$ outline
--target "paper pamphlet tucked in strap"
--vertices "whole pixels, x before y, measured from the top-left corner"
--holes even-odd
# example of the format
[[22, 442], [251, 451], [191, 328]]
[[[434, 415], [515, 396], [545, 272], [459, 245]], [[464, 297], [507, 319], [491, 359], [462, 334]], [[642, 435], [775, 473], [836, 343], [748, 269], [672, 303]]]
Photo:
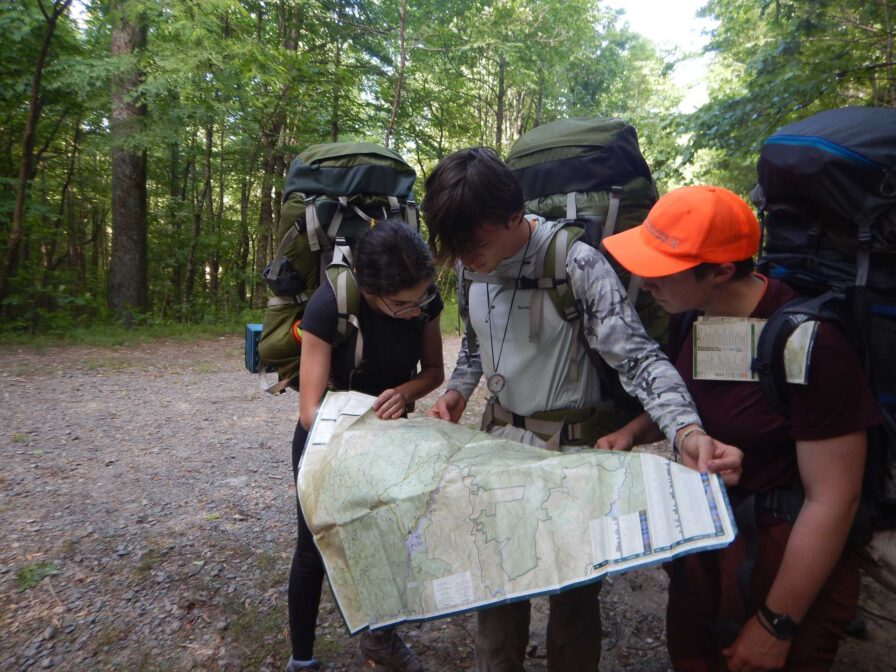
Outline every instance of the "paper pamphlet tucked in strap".
[[[697, 380], [757, 381], [759, 376], [750, 368], [756, 355], [759, 336], [767, 320], [748, 318], [714, 317], [698, 317], [693, 326], [693, 366], [692, 377]], [[806, 321], [798, 327], [787, 341], [784, 351], [784, 362], [787, 383], [808, 384], [809, 367], [812, 348], [818, 325], [818, 321]]]

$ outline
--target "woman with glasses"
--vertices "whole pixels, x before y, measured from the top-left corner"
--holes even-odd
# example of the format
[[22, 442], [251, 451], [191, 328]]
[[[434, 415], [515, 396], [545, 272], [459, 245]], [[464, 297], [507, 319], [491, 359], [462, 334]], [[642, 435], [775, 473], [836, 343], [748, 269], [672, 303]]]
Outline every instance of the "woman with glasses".
[[[294, 479], [304, 445], [321, 400], [327, 389], [354, 390], [378, 397], [372, 407], [380, 419], [393, 419], [405, 416], [410, 405], [439, 386], [445, 378], [438, 318], [444, 305], [433, 282], [435, 272], [427, 246], [420, 236], [401, 221], [388, 219], [366, 231], [357, 242], [353, 272], [361, 297], [358, 325], [364, 341], [361, 365], [355, 366], [355, 338], [337, 343], [337, 299], [330, 284], [324, 281], [309, 302], [301, 321], [302, 347], [300, 374], [300, 420], [296, 427], [292, 449]], [[324, 567], [298, 503], [298, 538], [291, 568], [288, 598], [292, 655], [286, 672], [319, 668], [319, 663], [312, 655]], [[392, 629], [361, 635], [360, 649], [370, 659], [394, 671], [417, 672], [423, 669], [418, 659]]]

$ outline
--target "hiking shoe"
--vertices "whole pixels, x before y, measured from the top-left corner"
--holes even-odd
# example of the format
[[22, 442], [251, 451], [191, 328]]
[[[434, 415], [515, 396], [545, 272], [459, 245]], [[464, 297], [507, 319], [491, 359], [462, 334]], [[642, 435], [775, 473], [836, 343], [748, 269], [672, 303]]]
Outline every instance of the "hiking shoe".
[[389, 628], [384, 630], [374, 632], [366, 631], [361, 635], [359, 647], [362, 653], [375, 663], [395, 672], [423, 672], [424, 668], [415, 654], [401, 639], [394, 628]]
[[296, 661], [291, 656], [286, 668], [286, 672], [301, 672], [311, 670], [318, 670], [321, 668], [321, 664], [318, 660], [313, 658], [308, 661]]
[[851, 637], [862, 640], [867, 639], [867, 626], [864, 620], [861, 617], [857, 616], [845, 627], [845, 634]]

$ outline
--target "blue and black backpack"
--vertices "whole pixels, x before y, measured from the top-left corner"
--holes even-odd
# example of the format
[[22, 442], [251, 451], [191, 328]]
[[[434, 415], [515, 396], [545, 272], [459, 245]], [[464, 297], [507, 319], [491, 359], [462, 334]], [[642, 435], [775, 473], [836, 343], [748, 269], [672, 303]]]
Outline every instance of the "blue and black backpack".
[[757, 165], [758, 185], [750, 196], [759, 209], [762, 226], [762, 246], [757, 268], [767, 276], [784, 280], [802, 295], [779, 309], [763, 328], [754, 365], [766, 398], [775, 409], [785, 414], [788, 402], [782, 352], [789, 335], [805, 320], [826, 320], [836, 323], [849, 337], [864, 364], [864, 370], [884, 416], [884, 424], [869, 433], [869, 448], [861, 510], [873, 530], [896, 527], [896, 316], [896, 109], [850, 107], [825, 111], [779, 129], [764, 142]]

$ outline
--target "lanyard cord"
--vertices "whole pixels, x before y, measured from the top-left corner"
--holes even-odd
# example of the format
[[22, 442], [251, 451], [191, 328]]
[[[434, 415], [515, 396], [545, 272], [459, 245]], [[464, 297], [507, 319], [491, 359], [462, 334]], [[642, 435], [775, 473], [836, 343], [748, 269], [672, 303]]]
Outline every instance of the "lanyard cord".
[[[508, 314], [500, 344], [500, 349], [494, 365], [495, 373], [497, 374], [500, 361], [502, 354], [508, 328], [514, 306], [515, 299], [526, 258], [527, 253], [532, 239], [532, 227], [528, 220], [523, 219], [529, 226], [529, 234], [520, 264], [513, 292], [511, 298]], [[490, 344], [492, 356], [494, 359], [494, 350], [492, 326], [492, 309], [490, 293], [490, 286], [486, 284]]]

